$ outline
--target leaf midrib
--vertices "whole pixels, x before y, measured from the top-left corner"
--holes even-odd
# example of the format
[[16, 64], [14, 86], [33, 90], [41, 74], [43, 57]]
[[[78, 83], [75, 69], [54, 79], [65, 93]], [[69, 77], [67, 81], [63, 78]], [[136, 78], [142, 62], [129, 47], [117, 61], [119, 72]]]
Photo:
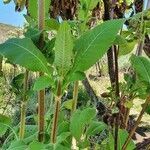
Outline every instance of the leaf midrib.
[[40, 62], [45, 69], [46, 71], [46, 73], [50, 74], [49, 70], [48, 69], [41, 60], [42, 59], [40, 59], [35, 55], [33, 54], [35, 53], [33, 53], [26, 48], [23, 47], [23, 46], [16, 44], [18, 43], [12, 42], [6, 42], [11, 44], [14, 45], [15, 45], [21, 48], [22, 48], [28, 52], [40, 61]]
[[[85, 54], [91, 46], [96, 39], [103, 33], [105, 33], [103, 32], [107, 30], [106, 29], [110, 29], [110, 27], [107, 27], [103, 26], [106, 27], [102, 30], [104, 31], [99, 32], [95, 38], [91, 41], [89, 45], [86, 49], [81, 55], [84, 56]], [[77, 63], [78, 65], [78, 63], [81, 59], [81, 56]], [[115, 23], [114, 21], [113, 25]]]

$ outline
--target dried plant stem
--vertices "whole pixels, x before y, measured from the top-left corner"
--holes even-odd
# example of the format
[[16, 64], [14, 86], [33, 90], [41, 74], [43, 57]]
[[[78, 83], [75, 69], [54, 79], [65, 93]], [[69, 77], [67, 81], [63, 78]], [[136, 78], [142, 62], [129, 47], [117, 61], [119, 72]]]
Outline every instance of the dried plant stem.
[[130, 132], [128, 137], [125, 142], [122, 148], [122, 150], [126, 150], [127, 147], [130, 141], [138, 126], [141, 121], [141, 120], [146, 109], [150, 102], [150, 95], [149, 95], [146, 100], [139, 115], [137, 120], [134, 126]]
[[73, 96], [72, 109], [72, 114], [76, 109], [77, 105], [78, 93], [79, 81], [75, 81], [74, 86]]
[[[38, 97], [38, 138], [39, 142], [45, 141], [44, 140], [44, 123], [45, 107], [45, 90], [41, 90], [40, 92], [39, 90]], [[38, 0], [38, 27], [40, 31], [43, 31], [45, 27], [45, 0]], [[42, 51], [42, 50], [44, 46], [44, 34], [42, 33], [39, 40], [39, 47], [41, 51]], [[38, 74], [41, 76], [44, 74], [42, 73]]]
[[130, 112], [130, 108], [127, 108], [125, 116], [125, 122], [124, 120], [125, 125], [125, 129], [129, 128], [128, 127], [128, 124]]

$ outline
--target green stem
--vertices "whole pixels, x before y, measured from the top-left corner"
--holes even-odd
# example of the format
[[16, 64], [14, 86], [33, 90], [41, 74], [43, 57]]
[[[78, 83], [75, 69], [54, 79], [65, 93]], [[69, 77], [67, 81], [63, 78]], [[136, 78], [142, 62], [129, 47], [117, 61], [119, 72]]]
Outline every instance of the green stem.
[[[38, 138], [39, 142], [40, 142], [44, 141], [44, 123], [45, 107], [45, 90], [41, 90], [40, 92], [39, 90], [38, 97]], [[41, 31], [43, 31], [45, 27], [45, 0], [38, 0], [38, 29]], [[41, 51], [42, 51], [42, 50], [44, 46], [44, 34], [42, 33], [39, 40], [39, 45], [38, 45]], [[42, 76], [43, 74], [41, 73], [38, 75]]]
[[146, 100], [139, 115], [137, 121], [136, 121], [134, 126], [130, 132], [122, 148], [122, 150], [126, 150], [127, 147], [130, 141], [138, 126], [141, 121], [141, 120], [146, 109], [150, 102], [150, 95], [149, 95]]
[[21, 107], [21, 112], [20, 125], [19, 138], [19, 139], [23, 139], [24, 138], [25, 130], [25, 124], [26, 110], [26, 102], [22, 102]]
[[[73, 97], [72, 108], [71, 112], [72, 111], [71, 113], [73, 114], [77, 107], [78, 91], [79, 83], [79, 81], [75, 81], [74, 86]], [[76, 146], [77, 144], [76, 140], [73, 136], [72, 138], [72, 149], [74, 150], [78, 148]]]
[[55, 97], [55, 109], [53, 121], [51, 135], [51, 143], [56, 143], [57, 130], [58, 122], [60, 108], [61, 100], [61, 93], [62, 95], [61, 91], [62, 93], [61, 85], [61, 81], [58, 81], [57, 89], [57, 93]]
[[24, 138], [25, 130], [25, 125], [26, 111], [26, 106], [27, 98], [26, 94], [28, 86], [28, 76], [29, 72], [26, 70], [25, 74], [24, 83], [23, 93], [24, 91], [23, 96], [21, 107], [21, 111], [20, 126], [19, 135], [19, 139], [23, 139]]

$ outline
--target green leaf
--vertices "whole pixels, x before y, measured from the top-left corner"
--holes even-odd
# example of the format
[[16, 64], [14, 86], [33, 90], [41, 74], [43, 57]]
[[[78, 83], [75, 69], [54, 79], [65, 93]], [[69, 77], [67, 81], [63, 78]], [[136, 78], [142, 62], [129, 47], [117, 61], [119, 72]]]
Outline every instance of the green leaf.
[[0, 54], [7, 58], [10, 61], [15, 64], [18, 64], [22, 66], [27, 68], [28, 69], [33, 71], [37, 71], [44, 72], [50, 75], [51, 74], [50, 71], [51, 68], [49, 67], [46, 59], [42, 53], [40, 51], [33, 43], [31, 39], [26, 38], [20, 39], [15, 38], [13, 39], [7, 40], [5, 43], [1, 44], [0, 45]]
[[64, 132], [60, 134], [57, 138], [57, 144], [61, 144], [63, 142], [71, 135], [70, 132]]
[[71, 150], [69, 148], [62, 145], [63, 144], [58, 144], [56, 143], [54, 147], [54, 150]]
[[25, 15], [23, 15], [25, 19], [32, 28], [36, 27], [37, 29], [38, 25], [37, 27], [38, 21], [33, 19], [31, 16], [27, 15], [23, 14]]
[[[134, 40], [128, 39], [126, 38], [129, 37], [129, 33], [127, 32], [123, 32], [122, 35], [123, 33], [122, 37], [121, 35], [117, 35], [115, 41], [114, 40], [114, 45], [119, 45], [119, 56], [126, 55], [133, 51], [135, 46], [137, 42], [137, 41], [133, 39]], [[124, 38], [123, 34], [124, 35], [126, 36]]]
[[[118, 136], [118, 150], [122, 150], [122, 147], [124, 143], [128, 136], [128, 132], [125, 130], [119, 129]], [[110, 132], [109, 137], [109, 146], [111, 150], [113, 146], [114, 148], [114, 138]], [[126, 149], [129, 150], [134, 150], [136, 147], [133, 141], [134, 140], [130, 140], [130, 141]]]
[[131, 109], [132, 108], [134, 104], [133, 101], [126, 101], [124, 105], [125, 107]]
[[45, 145], [39, 142], [35, 141], [33, 141], [33, 142], [29, 144], [28, 150], [45, 150]]
[[90, 136], [93, 135], [97, 134], [101, 132], [108, 127], [107, 126], [104, 122], [101, 122], [93, 121], [88, 128], [86, 132], [86, 135]]
[[78, 141], [79, 141], [84, 131], [85, 127], [85, 125], [90, 123], [93, 118], [94, 118], [96, 114], [96, 110], [93, 108], [87, 108], [82, 111], [78, 110], [74, 113], [72, 117], [71, 116], [70, 130], [72, 134], [76, 139]]
[[23, 83], [24, 79], [24, 74], [22, 73], [20, 74], [19, 74], [12, 79], [11, 83], [10, 83], [12, 87], [18, 90], [22, 88]]
[[60, 25], [56, 19], [50, 18], [52, 19], [47, 19], [45, 23], [47, 25], [45, 25], [47, 30], [56, 30], [57, 31], [59, 29]]
[[25, 37], [32, 39], [33, 42], [35, 43], [39, 42], [40, 34], [41, 36], [42, 31], [37, 30], [39, 29], [29, 27], [25, 33], [24, 32]]
[[[29, 5], [28, 9], [30, 16], [35, 20], [37, 20], [38, 16], [38, 0], [29, 0], [29, 2], [28, 7]], [[45, 0], [45, 12], [46, 18], [49, 14], [49, 9], [51, 1], [52, 0]]]
[[99, 2], [102, 0], [86, 0], [88, 4], [89, 10], [95, 9], [94, 8], [94, 6], [95, 8], [98, 3]]
[[140, 57], [133, 55], [131, 57], [131, 61], [132, 65], [135, 70], [139, 80], [142, 82], [147, 84], [150, 85], [150, 63], [149, 59], [146, 58], [141, 56]]
[[3, 116], [5, 115], [0, 114], [0, 136], [3, 136], [11, 124], [11, 118], [7, 117], [9, 116]]
[[72, 106], [73, 100], [71, 99], [72, 100], [68, 100], [63, 103], [63, 107], [69, 110], [72, 110]]
[[69, 82], [72, 82], [81, 80], [81, 81], [85, 79], [86, 77], [85, 73], [83, 72], [82, 72], [76, 71], [78, 72], [73, 72], [73, 73], [68, 75], [69, 77]]
[[51, 80], [53, 79], [48, 76], [42, 76], [40, 77], [35, 81], [34, 85], [33, 90], [38, 91], [46, 88], [50, 86], [50, 85], [54, 85], [54, 80]]
[[[38, 13], [37, 9], [38, 11], [38, 1], [36, 0], [29, 0], [29, 2], [28, 7], [29, 5], [28, 10], [30, 15], [33, 19], [37, 20]], [[34, 6], [34, 7], [33, 8], [33, 6]]]
[[121, 28], [123, 26], [124, 20], [118, 19], [120, 20], [115, 20], [107, 21], [98, 26], [82, 35], [75, 43], [75, 45], [74, 49], [77, 53], [75, 60], [75, 65], [74, 67], [76, 71], [84, 71], [88, 69], [98, 61], [107, 51], [112, 44], [115, 39], [118, 32]]
[[55, 58], [54, 63], [58, 69], [59, 75], [61, 75], [63, 78], [67, 72], [70, 68], [72, 64], [71, 61], [72, 57], [73, 43], [72, 37], [71, 35], [71, 31], [70, 27], [67, 22], [63, 22], [60, 26], [58, 33], [56, 37], [55, 46]]
[[27, 149], [27, 145], [21, 140], [17, 141], [13, 141], [10, 146], [7, 150], [23, 150]]
[[69, 130], [69, 124], [70, 126], [69, 122], [65, 121], [61, 122], [60, 121], [58, 128], [58, 135], [62, 134], [64, 132], [68, 132]]
[[133, 51], [134, 48], [137, 42], [138, 41], [132, 40], [134, 41], [129, 41], [126, 43], [120, 45], [119, 48], [119, 56], [126, 55]]

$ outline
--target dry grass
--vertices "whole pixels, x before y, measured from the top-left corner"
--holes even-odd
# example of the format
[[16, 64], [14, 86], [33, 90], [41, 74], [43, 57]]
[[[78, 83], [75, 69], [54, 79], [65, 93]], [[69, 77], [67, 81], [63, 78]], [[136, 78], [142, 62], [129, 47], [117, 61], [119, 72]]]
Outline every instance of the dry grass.
[[[101, 77], [96, 76], [99, 74], [97, 74], [95, 66], [91, 67], [87, 72], [87, 76], [89, 80], [91, 85], [98, 96], [100, 96], [103, 92], [107, 92], [107, 88], [111, 86], [110, 85], [109, 76], [104, 73], [105, 75]], [[131, 110], [130, 114], [138, 116], [138, 115], [141, 110], [142, 109], [141, 104], [144, 103], [144, 100], [136, 99], [135, 98], [133, 108]], [[150, 115], [149, 115], [145, 113], [142, 119], [142, 125], [149, 125], [150, 127]], [[122, 71], [119, 75], [120, 82], [121, 81], [123, 81], [123, 73]], [[92, 81], [89, 77], [89, 75], [92, 75], [93, 77]], [[105, 71], [107, 71], [106, 69]]]

